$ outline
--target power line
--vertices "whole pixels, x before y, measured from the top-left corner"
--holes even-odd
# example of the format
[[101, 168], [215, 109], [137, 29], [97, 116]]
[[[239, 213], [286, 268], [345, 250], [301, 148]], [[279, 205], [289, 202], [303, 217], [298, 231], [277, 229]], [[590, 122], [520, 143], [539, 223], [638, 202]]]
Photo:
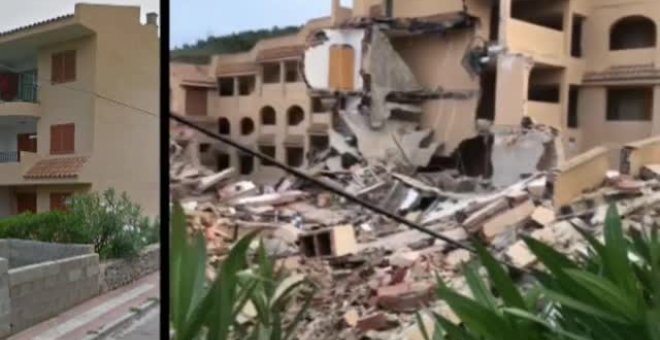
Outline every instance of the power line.
[[[65, 88], [70, 90], [88, 94], [92, 95], [96, 97], [113, 103], [117, 105], [129, 108], [138, 112], [152, 116], [156, 118], [161, 118], [158, 114], [132, 105], [97, 93], [97, 92], [74, 87], [64, 84], [58, 84], [59, 87]], [[0, 64], [0, 68], [8, 70], [15, 73], [20, 73], [22, 72], [5, 64]], [[51, 81], [49, 80], [36, 76], [36, 80], [47, 83]], [[40, 83], [36, 83], [37, 87], [41, 87]]]

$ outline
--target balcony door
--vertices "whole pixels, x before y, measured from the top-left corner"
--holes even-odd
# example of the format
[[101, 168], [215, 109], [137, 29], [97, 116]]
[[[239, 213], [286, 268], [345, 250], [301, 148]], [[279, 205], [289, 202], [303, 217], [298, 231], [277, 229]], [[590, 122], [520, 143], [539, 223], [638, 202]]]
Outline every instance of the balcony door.
[[17, 209], [16, 210], [17, 214], [28, 212], [36, 213], [37, 209], [37, 198], [36, 193], [16, 193], [16, 205]]
[[18, 155], [17, 156], [20, 161], [20, 151], [35, 153], [37, 152], [37, 138], [36, 134], [32, 133], [24, 133], [22, 134], [17, 134], [17, 151]]

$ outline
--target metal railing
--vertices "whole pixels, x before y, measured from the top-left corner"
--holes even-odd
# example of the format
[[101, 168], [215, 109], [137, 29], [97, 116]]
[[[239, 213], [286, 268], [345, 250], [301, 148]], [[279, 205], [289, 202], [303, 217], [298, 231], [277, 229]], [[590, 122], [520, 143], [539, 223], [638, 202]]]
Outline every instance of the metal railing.
[[0, 151], [0, 164], [5, 163], [15, 163], [19, 162], [20, 158], [20, 156], [19, 152], [4, 152]]

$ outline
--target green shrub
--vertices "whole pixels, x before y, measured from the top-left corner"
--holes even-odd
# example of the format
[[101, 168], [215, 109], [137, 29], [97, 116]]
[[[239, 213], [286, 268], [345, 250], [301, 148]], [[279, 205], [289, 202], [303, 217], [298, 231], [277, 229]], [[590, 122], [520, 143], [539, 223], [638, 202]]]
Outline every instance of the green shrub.
[[94, 244], [95, 251], [103, 258], [131, 257], [137, 255], [141, 249], [153, 241], [158, 231], [158, 225], [150, 222], [148, 218], [143, 217], [140, 207], [130, 201], [125, 193], [118, 197], [113, 189], [109, 189], [99, 195], [98, 193], [73, 196], [68, 203], [69, 211], [69, 221], [78, 228], [86, 229], [90, 243]]
[[[201, 234], [196, 234], [192, 239], [187, 235], [185, 215], [178, 203], [174, 208], [171, 219], [170, 286], [170, 324], [176, 340], [202, 339], [215, 340], [236, 339], [283, 340], [293, 339], [297, 325], [305, 314], [310, 304], [314, 288], [310, 282], [299, 277], [286, 275], [280, 270], [274, 269], [274, 262], [266, 253], [262, 243], [259, 248], [256, 259], [251, 261], [248, 257], [249, 246], [256, 236], [256, 232], [247, 235], [235, 244], [221, 266], [215, 280], [209, 285], [205, 284], [205, 275], [207, 263], [205, 240]], [[291, 311], [291, 302], [297, 298], [302, 299], [302, 305], [289, 319], [285, 314]], [[305, 292], [303, 288], [312, 289]]]
[[147, 218], [143, 216], [139, 206], [131, 202], [125, 194], [118, 197], [114, 190], [110, 189], [101, 194], [96, 193], [73, 196], [67, 203], [68, 212], [55, 211], [35, 214], [27, 213], [6, 219], [0, 220], [0, 238], [7, 238], [26, 239], [38, 241], [60, 243], [93, 244], [96, 251], [102, 259], [132, 257], [147, 245], [158, 242], [160, 229], [157, 221], [152, 222]]
[[537, 282], [525, 295], [516, 287], [503, 268], [482, 245], [476, 245], [481, 264], [486, 268], [494, 295], [478, 274], [474, 265], [466, 266], [465, 275], [474, 298], [470, 299], [448, 288], [439, 280], [438, 296], [446, 301], [463, 323], [460, 328], [439, 315], [435, 315], [436, 325], [435, 339], [660, 339], [660, 240], [657, 229], [642, 233], [634, 233], [630, 239], [625, 239], [621, 226], [621, 219], [613, 205], [608, 212], [605, 227], [605, 244], [601, 243], [587, 233], [581, 232], [591, 246], [590, 256], [582, 261], [574, 261], [559, 253], [552, 248], [531, 238], [524, 239], [527, 245], [547, 270], [533, 272]]

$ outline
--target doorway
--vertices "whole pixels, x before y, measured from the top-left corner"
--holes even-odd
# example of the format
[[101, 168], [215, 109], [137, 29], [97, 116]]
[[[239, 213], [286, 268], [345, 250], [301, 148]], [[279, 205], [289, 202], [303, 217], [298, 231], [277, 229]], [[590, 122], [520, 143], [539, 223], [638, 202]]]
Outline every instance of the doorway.
[[35, 133], [24, 133], [20, 134], [17, 134], [17, 157], [20, 162], [20, 151], [26, 152], [37, 153], [37, 137]]
[[28, 212], [36, 213], [37, 209], [37, 197], [36, 193], [16, 193], [16, 214], [20, 214]]

